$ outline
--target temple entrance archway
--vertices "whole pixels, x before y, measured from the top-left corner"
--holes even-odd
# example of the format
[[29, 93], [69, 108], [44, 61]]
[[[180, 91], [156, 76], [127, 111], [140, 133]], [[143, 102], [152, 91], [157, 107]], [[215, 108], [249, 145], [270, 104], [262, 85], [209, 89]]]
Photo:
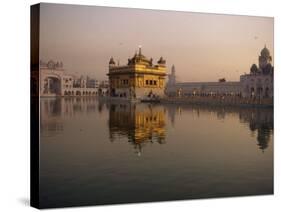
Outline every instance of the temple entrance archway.
[[50, 75], [51, 76], [45, 76], [43, 83], [43, 94], [48, 95], [61, 95], [61, 80], [58, 76], [54, 76]]

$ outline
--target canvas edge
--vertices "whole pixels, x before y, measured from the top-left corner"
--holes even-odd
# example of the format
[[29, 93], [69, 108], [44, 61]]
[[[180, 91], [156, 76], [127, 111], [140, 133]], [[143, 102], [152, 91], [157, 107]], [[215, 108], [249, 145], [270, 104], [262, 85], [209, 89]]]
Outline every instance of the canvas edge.
[[30, 205], [36, 208], [40, 208], [39, 199], [39, 49], [40, 15], [40, 4], [30, 5]]

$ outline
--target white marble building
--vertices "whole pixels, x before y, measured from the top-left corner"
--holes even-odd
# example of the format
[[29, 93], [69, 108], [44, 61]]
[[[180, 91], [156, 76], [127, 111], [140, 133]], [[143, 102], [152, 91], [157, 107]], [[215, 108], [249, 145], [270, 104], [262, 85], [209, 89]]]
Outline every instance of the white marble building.
[[171, 87], [167, 87], [166, 91], [167, 91], [168, 96], [214, 96], [216, 95], [237, 96], [241, 95], [241, 86], [240, 82], [185, 82], [181, 83], [176, 83], [176, 85]]
[[40, 76], [40, 96], [43, 97], [67, 96], [86, 96], [103, 95], [107, 95], [108, 88], [104, 86], [89, 86], [90, 79], [82, 76], [78, 77], [67, 73], [63, 67], [63, 62], [56, 62], [51, 60], [47, 62], [40, 61], [40, 72], [39, 70]]
[[242, 95], [243, 97], [262, 98], [273, 98], [274, 95], [273, 90], [273, 85], [274, 69], [271, 63], [272, 63], [272, 58], [269, 51], [265, 46], [261, 51], [259, 58], [259, 65], [253, 64], [250, 69], [250, 73], [248, 74], [241, 75], [240, 78]]
[[240, 82], [226, 82], [225, 80], [221, 80], [217, 82], [176, 82], [175, 67], [173, 64], [171, 71], [171, 74], [168, 75], [168, 81], [167, 83], [165, 92], [167, 96], [182, 96], [180, 97], [189, 96], [205, 96], [226, 95], [237, 95], [235, 96], [241, 95], [241, 86]]
[[253, 63], [249, 74], [245, 74], [240, 76], [240, 81], [226, 81], [222, 79], [217, 82], [176, 82], [175, 66], [172, 66], [171, 72], [168, 76], [168, 83], [167, 81], [165, 92], [167, 96], [214, 96], [218, 95], [229, 96], [240, 96], [246, 98], [273, 98], [273, 67], [271, 64], [272, 58], [268, 49], [264, 47], [261, 52], [259, 59], [259, 67]]

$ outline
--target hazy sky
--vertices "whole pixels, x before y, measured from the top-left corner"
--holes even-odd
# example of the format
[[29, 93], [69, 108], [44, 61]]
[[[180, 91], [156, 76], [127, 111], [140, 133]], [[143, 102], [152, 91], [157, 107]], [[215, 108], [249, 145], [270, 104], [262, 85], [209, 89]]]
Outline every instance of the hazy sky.
[[258, 56], [265, 43], [273, 57], [273, 18], [226, 15], [152, 10], [118, 8], [87, 6], [52, 4], [41, 4], [40, 43], [40, 58], [44, 60], [50, 59], [63, 61], [65, 69], [70, 73], [81, 75], [89, 75], [98, 79], [107, 79], [108, 63], [111, 56], [122, 65], [127, 63], [128, 58], [133, 56], [139, 45], [142, 45], [142, 53], [148, 58], [152, 57], [155, 64], [162, 55], [166, 60], [168, 73], [173, 63], [176, 68], [176, 73], [179, 81], [216, 81], [224, 76], [229, 82], [239, 80], [239, 76], [245, 72], [249, 72], [252, 63], [258, 63]]

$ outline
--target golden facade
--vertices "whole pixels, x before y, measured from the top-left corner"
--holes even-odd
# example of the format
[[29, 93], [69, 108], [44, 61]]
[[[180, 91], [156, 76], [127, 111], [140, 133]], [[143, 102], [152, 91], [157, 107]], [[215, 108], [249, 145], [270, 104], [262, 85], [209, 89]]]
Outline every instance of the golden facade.
[[121, 139], [125, 137], [134, 147], [137, 153], [140, 153], [143, 147], [148, 143], [157, 143], [161, 144], [165, 143], [166, 132], [165, 127], [166, 127], [165, 114], [165, 110], [162, 106], [143, 104], [128, 104], [111, 104], [109, 111], [109, 125], [110, 139], [112, 142], [116, 140]]
[[112, 56], [109, 62], [109, 72], [107, 75], [109, 76], [110, 92], [110, 97], [115, 97], [131, 99], [143, 99], [149, 97], [154, 97], [156, 98], [164, 96], [164, 91], [166, 71], [166, 61], [162, 57], [158, 60], [157, 65], [153, 65], [153, 59], [148, 59], [141, 53], [141, 49], [138, 50], [140, 51], [133, 56], [133, 57], [128, 59], [127, 65], [122, 65], [116, 64]]

